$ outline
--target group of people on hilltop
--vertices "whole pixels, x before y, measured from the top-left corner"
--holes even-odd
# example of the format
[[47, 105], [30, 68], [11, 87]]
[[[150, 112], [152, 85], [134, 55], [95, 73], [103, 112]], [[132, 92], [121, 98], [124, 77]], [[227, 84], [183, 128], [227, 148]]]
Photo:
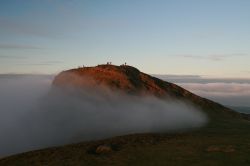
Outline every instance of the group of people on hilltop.
[[120, 66], [127, 66], [127, 65], [126, 61], [125, 63]]
[[[79, 66], [77, 67], [79, 68], [84, 68], [86, 66], [84, 65], [81, 66], [83, 67]], [[111, 62], [107, 62], [107, 65], [111, 65], [113, 63]], [[120, 66], [127, 66], [127, 65], [126, 61], [125, 63]], [[99, 67], [99, 64], [98, 65]]]
[[[125, 63], [120, 66], [127, 66], [127, 65], [126, 61]], [[111, 62], [107, 62], [107, 65], [111, 65], [112, 63]]]

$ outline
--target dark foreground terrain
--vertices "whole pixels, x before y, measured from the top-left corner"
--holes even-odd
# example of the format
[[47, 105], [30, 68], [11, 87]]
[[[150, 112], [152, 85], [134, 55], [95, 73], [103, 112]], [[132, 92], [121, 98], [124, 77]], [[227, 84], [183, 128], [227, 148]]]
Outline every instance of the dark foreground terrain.
[[[17, 166], [38, 165], [91, 165], [169, 165], [181, 166], [185, 165], [200, 166], [235, 165], [246, 166], [250, 166], [250, 123], [247, 119], [247, 115], [237, 113], [223, 106], [195, 95], [173, 84], [165, 82], [155, 78], [151, 77], [131, 68], [122, 67], [122, 71], [119, 67], [112, 66], [111, 68], [106, 66], [100, 66], [93, 69], [85, 69], [95, 73], [97, 70], [112, 71], [113, 76], [122, 72], [127, 73], [126, 77], [120, 73], [119, 77], [121, 84], [115, 83], [116, 87], [122, 86], [126, 90], [134, 92], [137, 84], [146, 80], [147, 84], [151, 81], [148, 88], [143, 84], [138, 88], [150, 90], [146, 92], [162, 97], [162, 95], [169, 94], [179, 99], [188, 100], [204, 111], [208, 115], [209, 121], [207, 125], [201, 128], [190, 131], [176, 133], [142, 134], [135, 134], [116, 137], [104, 140], [86, 142], [58, 147], [54, 147], [46, 149], [28, 152], [4, 158], [0, 160], [0, 165], [13, 165]], [[141, 79], [132, 79], [138, 81], [128, 85], [125, 78], [129, 78], [132, 72], [131, 76], [137, 78], [139, 73]], [[60, 75], [60, 81], [56, 83], [61, 85], [64, 81]], [[75, 69], [74, 72], [87, 72]], [[107, 84], [114, 82], [107, 82], [107, 78], [103, 78]]]
[[0, 165], [54, 165], [177, 165], [197, 165], [212, 166], [221, 165], [250, 165], [250, 126], [249, 122], [243, 121], [235, 121], [230, 119], [216, 123], [210, 124], [206, 127], [199, 130], [187, 133], [173, 134], [143, 134], [123, 136], [100, 141], [87, 142], [59, 147], [52, 148], [25, 153], [13, 156], [0, 160]]

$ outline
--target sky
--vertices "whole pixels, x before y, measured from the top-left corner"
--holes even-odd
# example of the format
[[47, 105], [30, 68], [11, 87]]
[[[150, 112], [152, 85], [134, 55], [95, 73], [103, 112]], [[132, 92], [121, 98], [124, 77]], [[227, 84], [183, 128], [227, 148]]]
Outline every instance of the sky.
[[246, 0], [157, 0], [74, 0], [67, 1], [59, 0], [0, 0], [0, 73], [56, 74], [61, 71], [83, 65], [92, 66], [110, 61], [114, 64], [119, 65], [125, 62], [138, 68], [145, 73], [156, 74], [191, 75], [197, 75], [206, 77], [231, 78], [250, 78], [250, 1]]

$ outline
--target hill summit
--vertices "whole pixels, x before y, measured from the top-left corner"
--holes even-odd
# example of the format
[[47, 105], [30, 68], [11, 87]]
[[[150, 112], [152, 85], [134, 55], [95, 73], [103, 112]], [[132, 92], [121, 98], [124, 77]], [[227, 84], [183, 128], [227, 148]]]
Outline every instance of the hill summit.
[[82, 88], [86, 86], [104, 86], [109, 88], [113, 90], [119, 90], [131, 94], [152, 94], [159, 97], [168, 96], [183, 96], [187, 91], [175, 85], [161, 80], [144, 73], [140, 72], [137, 68], [130, 66], [124, 65], [118, 66], [107, 64], [109, 65], [100, 65], [93, 67], [83, 67], [75, 69], [64, 71], [57, 76], [56, 76], [54, 80], [53, 85], [60, 86], [69, 86], [78, 87]]

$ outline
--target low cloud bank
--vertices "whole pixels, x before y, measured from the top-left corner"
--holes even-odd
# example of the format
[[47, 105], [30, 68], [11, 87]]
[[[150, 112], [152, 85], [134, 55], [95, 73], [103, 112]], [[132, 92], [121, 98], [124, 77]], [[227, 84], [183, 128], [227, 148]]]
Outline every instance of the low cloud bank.
[[60, 145], [87, 140], [99, 139], [114, 136], [134, 133], [153, 132], [173, 132], [179, 130], [188, 129], [203, 126], [206, 122], [206, 116], [201, 111], [186, 103], [178, 101], [165, 101], [152, 97], [133, 97], [117, 93], [115, 94], [109, 91], [88, 89], [82, 90], [74, 90], [69, 93], [65, 93], [58, 89], [51, 89], [52, 76], [6, 76], [0, 78], [0, 156], [8, 155], [45, 147]]
[[175, 83], [192, 92], [196, 94], [227, 106], [246, 107], [250, 107], [250, 79], [248, 78], [205, 78], [201, 76], [197, 75], [153, 75], [166, 81], [167, 81]]
[[179, 85], [194, 93], [207, 98], [214, 100], [214, 101], [219, 102], [225, 105], [232, 106], [250, 106], [249, 99], [250, 101], [250, 83], [178, 83], [178, 85]]
[[243, 96], [250, 96], [250, 84], [246, 83], [209, 83], [205, 84], [193, 83], [182, 83], [178, 85], [180, 85], [184, 87], [200, 94], [208, 95], [221, 96], [238, 96], [239, 94]]

